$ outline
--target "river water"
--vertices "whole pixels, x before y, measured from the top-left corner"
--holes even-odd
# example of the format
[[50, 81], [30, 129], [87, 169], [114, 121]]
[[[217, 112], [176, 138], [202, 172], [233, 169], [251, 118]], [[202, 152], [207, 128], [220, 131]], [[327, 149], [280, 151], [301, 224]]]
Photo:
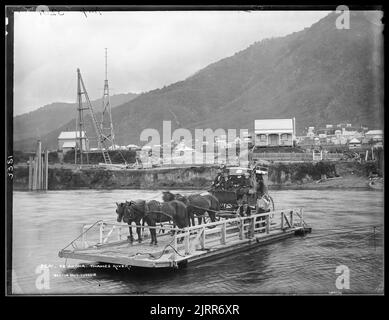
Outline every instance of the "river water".
[[[77, 267], [82, 261], [68, 260], [65, 268], [65, 259], [58, 258], [58, 251], [80, 234], [82, 224], [92, 223], [100, 219], [115, 221], [115, 202], [139, 198], [161, 200], [161, 191], [133, 190], [72, 190], [74, 191], [13, 192], [12, 292], [16, 294], [148, 294], [188, 293], [207, 294], [213, 293], [226, 294], [280, 294], [284, 293], [295, 294], [379, 293], [383, 293], [383, 241], [384, 201], [383, 192], [374, 191], [334, 190], [305, 190], [271, 191], [277, 210], [282, 208], [303, 207], [306, 222], [313, 228], [313, 233], [304, 237], [294, 237], [225, 257], [176, 270], [164, 270], [124, 269], [116, 270], [110, 266], [93, 265]], [[337, 289], [336, 278], [347, 273], [336, 273], [336, 268], [343, 265], [349, 268], [349, 288]], [[192, 191], [175, 190], [186, 195]]]

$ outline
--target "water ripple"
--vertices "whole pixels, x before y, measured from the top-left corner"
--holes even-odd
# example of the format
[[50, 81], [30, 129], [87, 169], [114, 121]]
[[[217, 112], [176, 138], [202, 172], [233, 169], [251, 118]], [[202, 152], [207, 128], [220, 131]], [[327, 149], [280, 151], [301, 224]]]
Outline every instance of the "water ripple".
[[[341, 234], [336, 232], [361, 226], [383, 225], [383, 194], [378, 192], [317, 190], [273, 191], [272, 195], [276, 204], [276, 209], [304, 206], [304, 216], [307, 223], [313, 227], [313, 233], [304, 237], [293, 238], [215, 260], [194, 265], [182, 270], [155, 270], [99, 268], [95, 265], [80, 265], [81, 261], [66, 261], [74, 267], [64, 268], [64, 260], [57, 257], [57, 252], [80, 233], [82, 224], [92, 223], [100, 219], [115, 221], [115, 203], [133, 199], [161, 200], [161, 192], [146, 190], [80, 190], [76, 191], [51, 191], [39, 193], [25, 192], [14, 192], [13, 222], [13, 282], [15, 292], [41, 294], [71, 293], [84, 294], [128, 293], [132, 294], [163, 293], [323, 293], [338, 291], [335, 285], [337, 265], [347, 265], [350, 269], [350, 293], [375, 293], [383, 291], [383, 228], [377, 229], [374, 235], [372, 227]], [[50, 265], [50, 290], [42, 292], [36, 288], [36, 267], [42, 264]], [[194, 192], [189, 190], [174, 190], [183, 194]]]

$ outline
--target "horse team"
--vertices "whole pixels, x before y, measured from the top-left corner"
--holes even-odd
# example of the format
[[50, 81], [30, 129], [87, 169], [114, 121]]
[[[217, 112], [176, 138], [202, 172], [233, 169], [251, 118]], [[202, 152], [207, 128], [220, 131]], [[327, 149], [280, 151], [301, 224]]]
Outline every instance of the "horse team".
[[[201, 224], [207, 213], [213, 223], [216, 219], [216, 214], [220, 209], [220, 205], [218, 199], [210, 193], [194, 194], [188, 196], [184, 196], [180, 194], [174, 194], [168, 191], [162, 195], [163, 203], [156, 200], [147, 201], [143, 200], [127, 201], [123, 203], [116, 203], [117, 207], [116, 211], [117, 215], [117, 221], [129, 224], [129, 239], [132, 243], [134, 240], [131, 226], [134, 221], [137, 227], [138, 242], [142, 242], [141, 227], [145, 223], [151, 227], [155, 227], [157, 223], [172, 221], [174, 227], [184, 228], [195, 224], [195, 217], [199, 218], [197, 223]], [[151, 240], [151, 245], [157, 245], [156, 228], [150, 228]]]

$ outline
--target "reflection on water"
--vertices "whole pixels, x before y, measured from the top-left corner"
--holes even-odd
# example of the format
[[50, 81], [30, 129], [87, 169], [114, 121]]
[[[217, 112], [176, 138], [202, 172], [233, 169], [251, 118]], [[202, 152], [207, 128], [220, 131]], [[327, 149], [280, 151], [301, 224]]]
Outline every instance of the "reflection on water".
[[[320, 293], [337, 292], [335, 268], [341, 264], [350, 268], [350, 289], [342, 292], [361, 293], [383, 292], [383, 193], [374, 191], [342, 191], [338, 190], [314, 191], [310, 190], [272, 191], [277, 209], [292, 207], [303, 207], [306, 222], [313, 227], [313, 233], [305, 237], [295, 237], [214, 260], [193, 265], [181, 270], [151, 270], [87, 264], [81, 261], [66, 260], [58, 258], [58, 251], [80, 234], [82, 225], [101, 219], [114, 222], [116, 202], [133, 199], [161, 199], [161, 191], [133, 190], [117, 190], [97, 191], [84, 190], [80, 191], [52, 191], [39, 193], [23, 192], [14, 192], [13, 217], [13, 292], [29, 294], [88, 293], [98, 294], [111, 293]], [[48, 287], [39, 286], [39, 277], [44, 273], [38, 268], [41, 264], [48, 266], [49, 274], [44, 274], [49, 281]], [[382, 226], [373, 232], [373, 225]], [[184, 194], [192, 192], [177, 190]]]

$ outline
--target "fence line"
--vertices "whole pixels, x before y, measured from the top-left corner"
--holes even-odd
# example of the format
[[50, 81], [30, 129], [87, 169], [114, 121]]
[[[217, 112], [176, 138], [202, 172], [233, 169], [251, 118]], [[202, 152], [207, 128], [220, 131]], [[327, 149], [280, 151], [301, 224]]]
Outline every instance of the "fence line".
[[342, 154], [324, 153], [315, 155], [312, 153], [253, 153], [252, 158], [256, 160], [256, 159], [277, 160], [283, 160], [302, 161], [325, 160], [339, 160], [342, 158]]

